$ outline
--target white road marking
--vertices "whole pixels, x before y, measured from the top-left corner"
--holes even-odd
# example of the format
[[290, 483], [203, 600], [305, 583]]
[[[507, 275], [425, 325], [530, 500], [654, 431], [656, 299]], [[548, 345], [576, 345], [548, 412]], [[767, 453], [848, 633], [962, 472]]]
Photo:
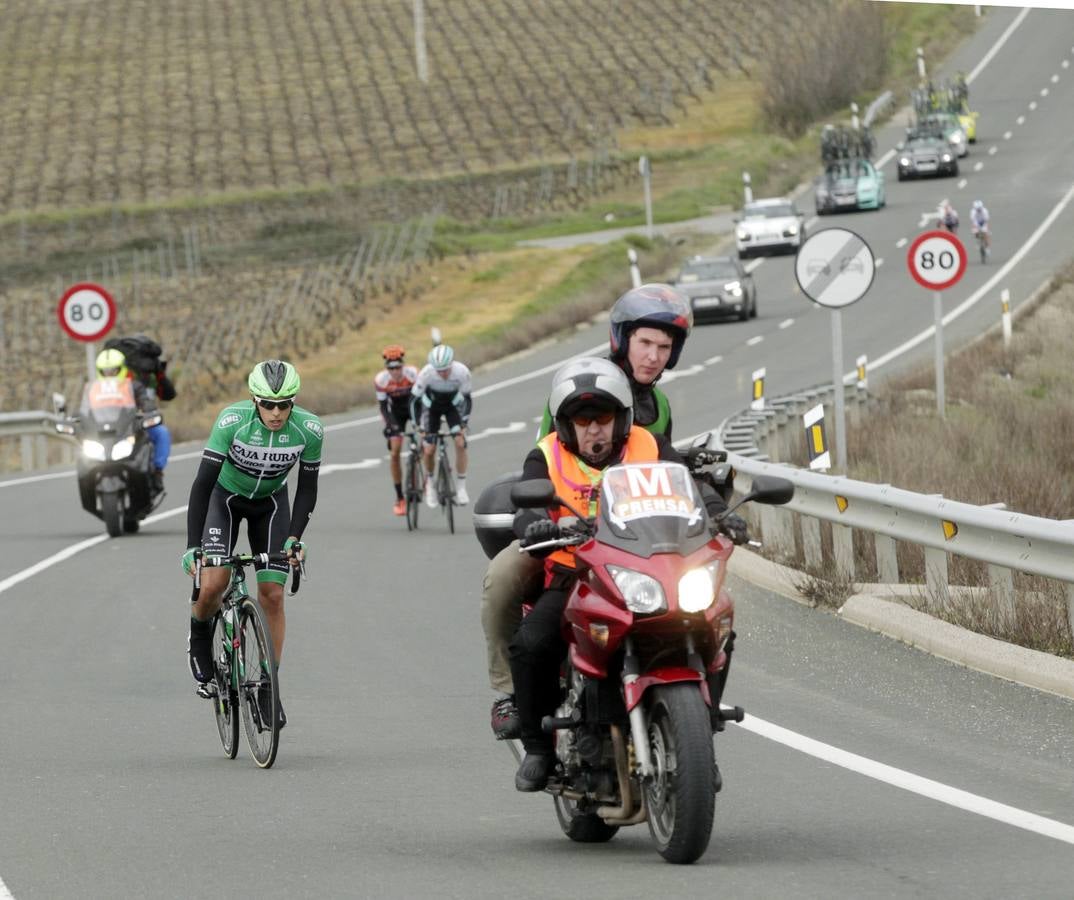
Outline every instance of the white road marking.
[[64, 471], [8, 480], [0, 482], [0, 488], [63, 478], [71, 478], [74, 474], [74, 470], [66, 470]]
[[708, 358], [704, 362], [704, 366], [714, 365], [722, 361], [723, 357], [719, 355]]
[[765, 338], [761, 335], [758, 335], [751, 338], [746, 341], [746, 346], [753, 346], [762, 342]]
[[1031, 10], [1026, 6], [1005, 30], [985, 55], [969, 74], [966, 78], [966, 83], [970, 85], [1006, 42], [1010, 36], [1020, 25]]
[[751, 273], [762, 264], [766, 260], [763, 258], [757, 258], [745, 264], [743, 267], [747, 273]]
[[1047, 97], [1049, 93], [1049, 89], [1046, 87], [1041, 89], [1040, 94], [1041, 97]]
[[908, 243], [908, 239], [904, 237], [899, 239], [896, 243], [896, 248], [901, 248]]
[[957, 188], [960, 190], [965, 188], [967, 184], [967, 179], [963, 178], [957, 183]]
[[1012, 132], [1008, 130], [1004, 133], [1003, 138], [1005, 140], [1009, 140], [1012, 136]]
[[377, 467], [382, 461], [378, 458], [367, 458], [354, 463], [339, 463], [323, 465], [320, 469], [320, 474], [328, 474], [338, 471], [343, 471], [358, 470]]
[[983, 162], [979, 161], [977, 162], [976, 162], [974, 166], [974, 170], [975, 172], [979, 171], [983, 168], [984, 164]]
[[779, 323], [778, 328], [782, 330], [792, 326], [795, 320], [792, 318], [788, 318]]
[[748, 714], [738, 726], [745, 730], [817, 758], [865, 776], [975, 814], [1070, 844], [1074, 844], [1074, 826], [1070, 825], [992, 800], [841, 749], [794, 732]]
[[875, 266], [878, 267], [882, 266], [884, 263], [884, 259], [882, 258], [876, 258], [875, 262]]
[[665, 370], [661, 378], [662, 384], [684, 377], [688, 377], [700, 374], [704, 371], [704, 365], [700, 364], [694, 364], [688, 368], [681, 370]]
[[895, 156], [895, 149], [890, 149], [878, 159], [874, 166], [878, 169], [881, 168]]
[[1037, 102], [1035, 101], [1031, 101], [1028, 108], [1032, 111], [1036, 109], [1037, 107]]
[[9, 891], [1, 877], [0, 879], [0, 900], [14, 900], [13, 895]]
[[[475, 434], [467, 436], [467, 441], [470, 442], [497, 435], [517, 433], [526, 429], [527, 425], [525, 422], [512, 421], [507, 426], [491, 426]], [[536, 420], [540, 423], [541, 419]]]
[[997, 147], [993, 145], [989, 148], [988, 153], [990, 155], [994, 155], [996, 154], [998, 149]]
[[1023, 125], [1025, 121], [1025, 117], [1024, 115], [1020, 115], [1017, 119], [1016, 121], [1018, 125]]
[[1069, 68], [1069, 60], [1064, 59], [1061, 64], [1063, 69]]
[[1053, 74], [1051, 77], [1051, 81], [1053, 84], [1058, 83], [1059, 79], [1060, 81], [1060, 76], [1057, 74]]

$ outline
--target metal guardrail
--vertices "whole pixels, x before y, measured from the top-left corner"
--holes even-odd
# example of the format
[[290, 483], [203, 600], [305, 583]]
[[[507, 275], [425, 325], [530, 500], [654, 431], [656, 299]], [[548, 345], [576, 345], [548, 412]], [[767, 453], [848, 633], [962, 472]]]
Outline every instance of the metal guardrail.
[[[1014, 616], [1013, 571], [1059, 580], [1067, 585], [1068, 618], [1074, 631], [1074, 520], [1061, 521], [1025, 515], [996, 507], [981, 507], [948, 499], [940, 495], [924, 495], [882, 484], [874, 484], [797, 468], [775, 461], [788, 452], [791, 440], [805, 440], [801, 414], [821, 402], [830, 416], [835, 394], [830, 385], [771, 401], [764, 412], [747, 411], [731, 417], [719, 426], [717, 439], [738, 473], [747, 477], [774, 473], [795, 483], [795, 497], [784, 507], [760, 507], [762, 531], [767, 545], [784, 552], [795, 552], [794, 513], [798, 514], [806, 566], [822, 567], [820, 521], [831, 522], [834, 563], [838, 571], [853, 581], [856, 575], [853, 542], [854, 529], [873, 534], [877, 570], [881, 583], [896, 584], [900, 581], [896, 549], [899, 540], [924, 547], [928, 601], [942, 605], [949, 602], [948, 553], [987, 563], [989, 583], [1001, 617], [1010, 623]], [[846, 387], [847, 411], [860, 410], [867, 396], [855, 387]]]
[[21, 468], [26, 471], [45, 466], [47, 462], [47, 439], [52, 438], [63, 441], [66, 445], [70, 445], [70, 439], [59, 435], [54, 426], [64, 417], [42, 410], [0, 412], [0, 439], [18, 437], [20, 441]]

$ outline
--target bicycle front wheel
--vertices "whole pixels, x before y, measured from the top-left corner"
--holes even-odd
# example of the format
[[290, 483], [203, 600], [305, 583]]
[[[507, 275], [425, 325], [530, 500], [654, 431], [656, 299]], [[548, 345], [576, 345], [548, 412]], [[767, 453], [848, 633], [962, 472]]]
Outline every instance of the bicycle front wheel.
[[450, 468], [446, 459], [442, 457], [438, 468], [437, 489], [440, 503], [445, 513], [450, 533], [454, 533], [454, 527], [453, 510], [455, 501], [453, 480], [451, 476]]
[[271, 637], [260, 605], [251, 598], [245, 598], [240, 611], [240, 633], [238, 691], [247, 739], [253, 759], [262, 768], [271, 768], [276, 757], [279, 737], [279, 705], [278, 680]]
[[406, 515], [408, 531], [417, 530], [419, 511], [421, 505], [424, 485], [420, 455], [411, 451], [407, 464], [406, 489]]
[[232, 673], [234, 660], [231, 637], [227, 634], [224, 615], [219, 612], [214, 621], [212, 641], [213, 668], [217, 695], [213, 700], [215, 717], [221, 742], [225, 755], [233, 760], [237, 753], [239, 729], [239, 716], [236, 691], [232, 681]]

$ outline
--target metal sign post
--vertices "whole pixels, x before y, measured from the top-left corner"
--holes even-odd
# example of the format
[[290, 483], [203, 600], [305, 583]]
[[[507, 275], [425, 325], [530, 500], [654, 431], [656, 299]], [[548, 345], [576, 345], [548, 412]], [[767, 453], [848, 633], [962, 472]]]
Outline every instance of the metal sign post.
[[847, 464], [845, 406], [843, 379], [843, 349], [841, 308], [855, 302], [865, 295], [872, 283], [876, 272], [875, 261], [870, 248], [858, 234], [842, 228], [831, 228], [813, 234], [800, 246], [795, 262], [795, 274], [802, 292], [814, 302], [831, 309], [832, 342], [837, 471], [845, 473]]
[[941, 418], [945, 418], [945, 400], [942, 291], [956, 284], [964, 274], [967, 264], [967, 255], [963, 244], [955, 235], [946, 231], [934, 230], [919, 235], [910, 245], [907, 258], [908, 267], [913, 278], [922, 286], [933, 291], [934, 308], [936, 390], [937, 411]]

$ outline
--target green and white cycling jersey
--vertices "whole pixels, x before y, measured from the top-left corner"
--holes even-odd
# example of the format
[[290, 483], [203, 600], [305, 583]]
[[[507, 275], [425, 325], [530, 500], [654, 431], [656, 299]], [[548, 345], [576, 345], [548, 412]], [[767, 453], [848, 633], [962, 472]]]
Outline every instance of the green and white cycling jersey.
[[272, 431], [263, 425], [252, 401], [246, 400], [230, 405], [221, 411], [211, 432], [206, 449], [225, 457], [217, 482], [228, 491], [252, 499], [268, 497], [283, 485], [289, 472], [300, 460], [306, 463], [320, 463], [324, 432], [322, 423], [316, 415], [298, 406], [293, 407], [285, 426], [278, 431]]

